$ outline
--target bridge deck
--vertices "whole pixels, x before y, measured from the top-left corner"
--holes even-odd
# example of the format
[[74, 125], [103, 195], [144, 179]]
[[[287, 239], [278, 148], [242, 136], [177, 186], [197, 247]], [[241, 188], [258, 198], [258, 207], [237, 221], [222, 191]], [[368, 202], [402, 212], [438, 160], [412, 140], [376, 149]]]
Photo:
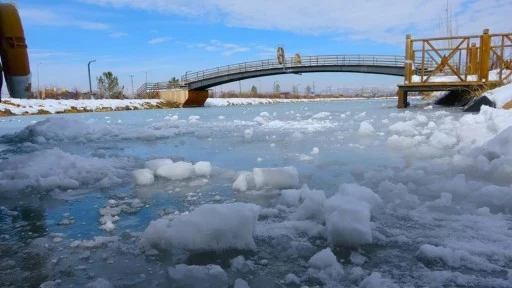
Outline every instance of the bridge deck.
[[[188, 72], [181, 77], [181, 82], [189, 87], [189, 89], [204, 89], [225, 83], [250, 78], [289, 73], [326, 72], [351, 72], [385, 74], [399, 76], [403, 76], [404, 72], [405, 56], [383, 55], [320, 55], [318, 56], [306, 56], [298, 58], [295, 57], [287, 58], [282, 65], [275, 59], [271, 59], [234, 64], [195, 72]], [[391, 68], [386, 70], [382, 68]]]

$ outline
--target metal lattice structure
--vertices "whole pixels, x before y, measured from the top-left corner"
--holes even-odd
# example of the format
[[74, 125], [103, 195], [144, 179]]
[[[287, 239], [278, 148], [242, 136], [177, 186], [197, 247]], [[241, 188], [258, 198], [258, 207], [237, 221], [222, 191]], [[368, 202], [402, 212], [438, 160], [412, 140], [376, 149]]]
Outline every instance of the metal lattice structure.
[[[478, 83], [492, 81], [498, 81], [502, 82], [511, 78], [512, 74], [512, 66], [511, 62], [512, 52], [512, 33], [500, 34], [491, 34], [486, 28], [482, 35], [461, 36], [418, 39], [411, 39], [410, 34], [406, 38], [406, 61], [405, 84], [424, 83], [432, 83], [435, 76], [453, 76], [453, 82], [473, 82]], [[412, 68], [408, 63], [420, 63], [420, 67]], [[419, 78], [413, 79], [412, 74], [417, 74]], [[428, 74], [424, 72], [428, 70]], [[493, 72], [491, 76], [489, 72]]]
[[512, 33], [490, 34], [486, 28], [481, 35], [412, 39], [410, 35], [406, 35], [405, 58], [405, 71], [404, 84], [399, 86], [399, 100], [398, 107], [403, 108], [407, 107], [407, 92], [465, 90], [478, 90], [485, 86], [494, 87], [512, 80]]

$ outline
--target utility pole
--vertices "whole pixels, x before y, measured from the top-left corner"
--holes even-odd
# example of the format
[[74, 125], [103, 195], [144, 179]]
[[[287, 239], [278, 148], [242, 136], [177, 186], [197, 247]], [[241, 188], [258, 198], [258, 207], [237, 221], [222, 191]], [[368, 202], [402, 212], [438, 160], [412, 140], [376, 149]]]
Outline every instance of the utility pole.
[[146, 70], [142, 72], [145, 72], [145, 82], [147, 86], [148, 80], [148, 72], [151, 70]]
[[134, 97], [133, 81], [134, 76], [135, 75], [129, 75], [129, 76], [131, 79], [131, 89], [132, 97]]
[[241, 86], [241, 82], [239, 79], [239, 96], [243, 95], [242, 94]]
[[89, 82], [90, 94], [90, 98], [92, 95], [92, 86], [91, 82], [90, 69], [90, 64], [94, 62], [96, 62], [96, 60], [92, 60], [88, 62], [88, 72]]

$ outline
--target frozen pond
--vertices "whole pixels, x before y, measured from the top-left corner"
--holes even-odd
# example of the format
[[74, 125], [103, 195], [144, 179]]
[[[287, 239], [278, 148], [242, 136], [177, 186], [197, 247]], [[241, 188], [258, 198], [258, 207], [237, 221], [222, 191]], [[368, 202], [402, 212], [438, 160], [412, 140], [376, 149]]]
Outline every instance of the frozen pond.
[[512, 112], [487, 108], [478, 114], [463, 114], [457, 109], [444, 109], [419, 103], [408, 110], [396, 110], [396, 100], [358, 101], [264, 105], [16, 117], [0, 118], [0, 283], [9, 287], [67, 287], [159, 287], [269, 287], [325, 286], [330, 287], [512, 287], [512, 127]]

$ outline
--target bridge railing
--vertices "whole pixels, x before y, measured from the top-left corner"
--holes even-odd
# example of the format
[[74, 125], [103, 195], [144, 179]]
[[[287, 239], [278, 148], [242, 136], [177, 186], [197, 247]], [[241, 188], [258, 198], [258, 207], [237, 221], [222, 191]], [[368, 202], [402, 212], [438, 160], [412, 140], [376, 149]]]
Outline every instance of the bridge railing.
[[387, 66], [392, 66], [403, 67], [405, 63], [405, 57], [401, 56], [379, 55], [324, 55], [320, 56], [303, 56], [300, 60], [294, 57], [286, 58], [284, 64], [279, 64], [277, 59], [271, 59], [247, 62], [218, 67], [212, 69], [208, 69], [196, 72], [187, 72], [181, 79], [182, 84], [225, 75], [247, 72], [254, 71], [258, 71], [272, 69], [284, 69], [298, 67], [325, 66], [358, 65]]

